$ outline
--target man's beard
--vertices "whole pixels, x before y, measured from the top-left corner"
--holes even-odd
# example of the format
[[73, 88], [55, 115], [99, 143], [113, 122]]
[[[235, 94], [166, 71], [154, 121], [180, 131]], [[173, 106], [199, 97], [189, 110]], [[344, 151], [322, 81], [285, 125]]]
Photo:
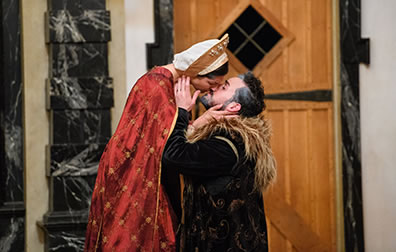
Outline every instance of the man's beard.
[[209, 97], [210, 94], [208, 93], [206, 94], [205, 95], [200, 97], [200, 101], [206, 109], [207, 110], [213, 106], [211, 102], [211, 97]]
[[[202, 103], [206, 110], [207, 110], [214, 106], [218, 105], [219, 104], [214, 104], [212, 100], [211, 93], [208, 93], [203, 96], [199, 98], [200, 102]], [[225, 109], [229, 103], [230, 104], [233, 100], [233, 96], [232, 98], [228, 99], [219, 110], [225, 110]]]

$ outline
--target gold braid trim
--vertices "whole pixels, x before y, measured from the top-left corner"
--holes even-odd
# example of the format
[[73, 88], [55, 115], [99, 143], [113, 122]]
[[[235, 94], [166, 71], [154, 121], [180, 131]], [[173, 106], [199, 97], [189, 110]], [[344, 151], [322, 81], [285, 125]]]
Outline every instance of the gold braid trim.
[[[155, 243], [155, 238], [157, 230], [157, 226], [159, 209], [160, 192], [161, 180], [162, 162], [161, 163], [162, 157], [162, 153], [161, 153], [159, 169], [158, 177], [157, 196], [155, 219], [154, 224], [153, 241], [153, 245], [152, 250], [154, 249]], [[168, 134], [167, 139], [169, 138], [175, 127], [176, 122], [178, 117], [178, 110], [176, 107], [176, 112], [170, 129]]]

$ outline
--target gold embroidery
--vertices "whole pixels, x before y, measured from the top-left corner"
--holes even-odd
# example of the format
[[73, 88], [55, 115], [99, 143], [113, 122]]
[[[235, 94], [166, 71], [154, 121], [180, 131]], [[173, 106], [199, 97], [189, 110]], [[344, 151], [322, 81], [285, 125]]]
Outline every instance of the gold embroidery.
[[137, 173], [140, 173], [141, 169], [140, 166], [137, 170]]
[[154, 114], [153, 118], [155, 121], [158, 117], [158, 114], [156, 114], [158, 113]]
[[172, 105], [174, 102], [174, 101], [171, 97], [171, 99], [169, 99], [169, 101]]
[[135, 209], [138, 205], [138, 204], [137, 200], [134, 204]]
[[131, 235], [131, 241], [134, 241], [134, 243], [137, 239], [136, 235]]
[[159, 83], [160, 86], [163, 86], [165, 83], [161, 80]]
[[[160, 165], [158, 175], [158, 186], [156, 202], [156, 209], [154, 223], [154, 230], [153, 237], [155, 237], [157, 232], [158, 232], [159, 227], [157, 223], [158, 221], [159, 210], [160, 196], [160, 189], [159, 189], [161, 185], [161, 177], [162, 167], [160, 162]], [[178, 115], [178, 111], [177, 109], [172, 123], [171, 130], [171, 131], [174, 129]], [[169, 135], [168, 136], [169, 138]]]
[[114, 174], [114, 169], [112, 168], [109, 169], [109, 173], [110, 175]]
[[103, 243], [107, 243], [108, 239], [107, 236], [104, 236], [103, 239]]
[[123, 226], [125, 222], [122, 218], [119, 222], [119, 225], [122, 226]]
[[167, 245], [165, 242], [161, 242], [161, 248], [164, 249], [168, 246]]
[[134, 125], [136, 122], [136, 120], [135, 119], [131, 119], [130, 122], [130, 124]]
[[109, 202], [108, 201], [105, 205], [105, 206], [108, 210], [111, 206], [111, 203]]
[[138, 91], [139, 87], [137, 86], [135, 86], [134, 89], [135, 92]]
[[124, 192], [128, 189], [127, 185], [124, 185], [122, 188], [123, 193]]
[[92, 222], [93, 227], [94, 226], [96, 225], [96, 221], [94, 219]]
[[143, 137], [145, 136], [143, 132], [141, 135], [141, 138], [145, 138]]
[[147, 184], [147, 185], [150, 189], [153, 185], [153, 182], [151, 181], [150, 180]]
[[100, 190], [100, 193], [102, 193], [106, 190], [105, 189], [103, 186]]
[[130, 158], [131, 154], [131, 153], [127, 151], [126, 153], [125, 151], [125, 158], [128, 159]]
[[167, 135], [169, 131], [166, 127], [163, 131], [163, 135]]
[[237, 150], [234, 144], [228, 139], [224, 137], [220, 136], [216, 136], [214, 137], [220, 140], [222, 140], [228, 143], [234, 152], [234, 153], [236, 156], [239, 163], [239, 155]]
[[152, 146], [149, 150], [149, 151], [151, 154], [154, 153], [154, 148]]
[[147, 217], [146, 220], [147, 223], [150, 223], [151, 222], [151, 218], [149, 217]]
[[146, 106], [149, 102], [147, 99], [145, 102], [145, 104]]

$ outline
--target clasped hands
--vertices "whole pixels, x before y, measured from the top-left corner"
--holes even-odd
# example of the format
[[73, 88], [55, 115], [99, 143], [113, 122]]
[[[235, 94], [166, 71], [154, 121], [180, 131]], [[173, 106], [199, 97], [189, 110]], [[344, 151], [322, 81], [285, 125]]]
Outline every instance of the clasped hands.
[[[194, 106], [200, 92], [199, 90], [196, 90], [192, 97], [190, 90], [190, 77], [181, 76], [177, 81], [174, 87], [174, 91], [176, 103], [177, 107], [182, 108], [190, 112]], [[230, 118], [237, 117], [236, 113], [225, 110], [220, 110], [224, 104], [219, 104], [210, 108], [193, 122], [192, 125], [194, 128], [198, 128], [208, 123], [213, 118], [217, 120], [221, 118]]]

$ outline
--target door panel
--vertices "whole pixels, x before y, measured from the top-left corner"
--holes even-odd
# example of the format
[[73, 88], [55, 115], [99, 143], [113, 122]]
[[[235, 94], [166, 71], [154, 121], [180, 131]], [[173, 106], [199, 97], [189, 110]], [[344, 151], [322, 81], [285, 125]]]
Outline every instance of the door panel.
[[[287, 94], [283, 100], [266, 100], [267, 106], [266, 117], [271, 120], [273, 129], [272, 147], [278, 164], [278, 177], [276, 183], [265, 195], [265, 203], [268, 220], [270, 251], [336, 251], [335, 203], [333, 109], [332, 101], [324, 100], [319, 102], [307, 101], [296, 101], [289, 97], [288, 93], [323, 90], [331, 92], [332, 87], [331, 0], [174, 0], [174, 40], [176, 53], [188, 48], [191, 44], [206, 39], [221, 36], [248, 6], [252, 6], [275, 30], [281, 34], [282, 38], [252, 70], [262, 80], [266, 94]], [[228, 78], [247, 70], [246, 66], [229, 50], [230, 70]]]

